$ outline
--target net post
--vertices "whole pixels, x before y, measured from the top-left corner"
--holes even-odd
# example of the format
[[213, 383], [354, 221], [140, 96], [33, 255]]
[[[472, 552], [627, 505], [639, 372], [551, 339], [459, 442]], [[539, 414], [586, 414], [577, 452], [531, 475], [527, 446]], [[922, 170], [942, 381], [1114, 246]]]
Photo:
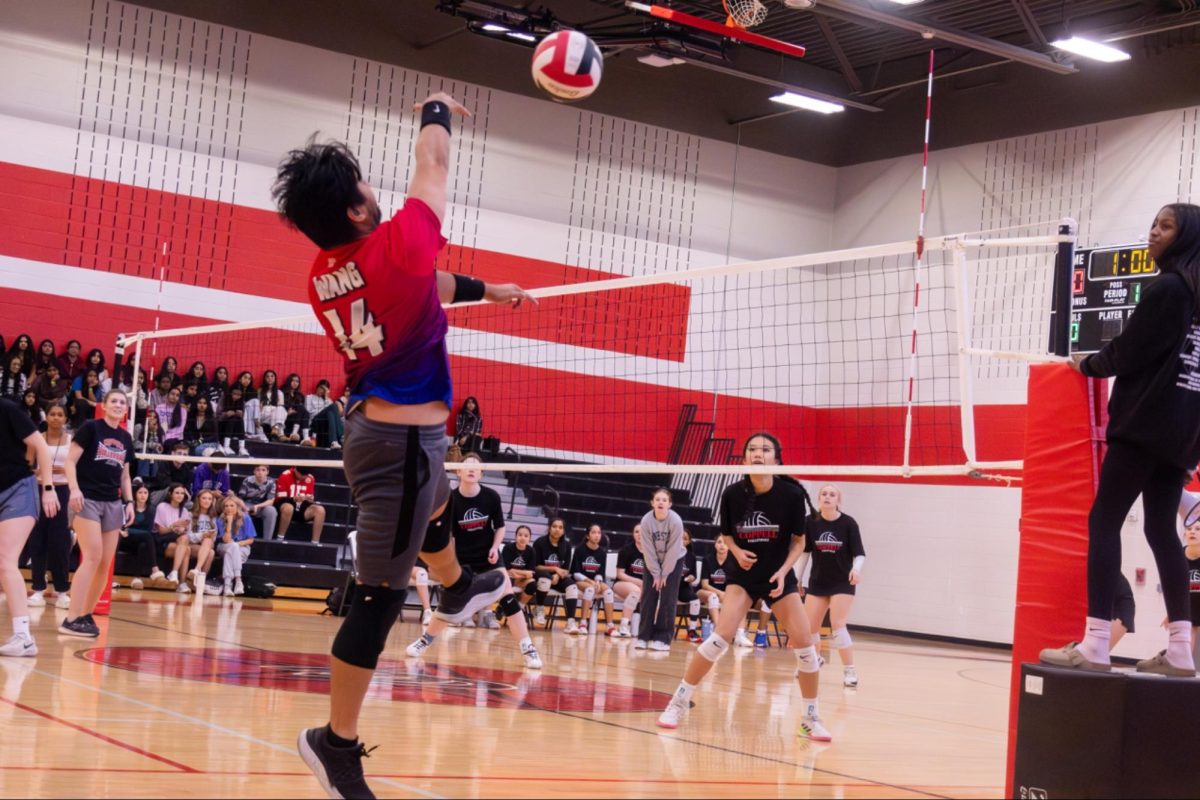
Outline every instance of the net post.
[[[130, 413], [131, 435], [135, 434], [136, 428], [136, 414], [138, 402], [139, 392], [146, 391], [148, 400], [148, 389], [142, 385], [140, 378], [140, 364], [143, 345], [143, 337], [140, 333], [135, 335], [130, 339], [118, 338], [127, 350], [131, 341], [134, 349], [132, 378], [134, 389], [130, 404]], [[143, 453], [145, 448], [145, 438], [143, 444]]]
[[[1073, 238], [1058, 244], [1055, 263], [1054, 288], [1054, 320], [1051, 326], [1049, 350], [1056, 356], [1068, 356], [1070, 352], [1070, 340], [1072, 297], [1072, 275], [1074, 267], [1075, 242]], [[1077, 222], [1069, 217], [1060, 221], [1058, 231], [1060, 235], [1074, 237], [1077, 229]]]
[[973, 347], [971, 325], [971, 289], [965, 248], [956, 246], [951, 253], [956, 272], [956, 281], [958, 288], [958, 301], [955, 305], [959, 339], [959, 402], [962, 446], [968, 466], [977, 463], [974, 409], [972, 362], [969, 353]]

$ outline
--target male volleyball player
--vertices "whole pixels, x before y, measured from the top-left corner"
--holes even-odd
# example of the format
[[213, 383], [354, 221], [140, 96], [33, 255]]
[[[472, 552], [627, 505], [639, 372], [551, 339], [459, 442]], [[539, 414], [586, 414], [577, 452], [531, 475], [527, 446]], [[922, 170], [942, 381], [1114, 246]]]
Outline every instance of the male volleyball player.
[[451, 380], [445, 339], [449, 325], [441, 303], [484, 300], [518, 306], [530, 296], [514, 284], [486, 285], [477, 279], [435, 271], [435, 257], [446, 241], [439, 232], [446, 207], [451, 115], [470, 116], [464, 107], [445, 93], [434, 93], [420, 105], [421, 123], [414, 149], [415, 168], [404, 207], [386, 222], [353, 154], [341, 143], [319, 144], [312, 140], [302, 149], [290, 151], [279, 168], [272, 192], [282, 216], [320, 248], [310, 272], [308, 298], [328, 337], [342, 354], [351, 395], [345, 418], [344, 466], [358, 510], [356, 571], [359, 587], [332, 646], [329, 724], [301, 732], [298, 743], [301, 755], [330, 797], [374, 797], [364, 779], [361, 760], [368, 753], [356, 736], [361, 706], [389, 632], [401, 610], [412, 568], [419, 555], [445, 589], [437, 616], [454, 623], [493, 603], [505, 592], [504, 573], [496, 571], [477, 576], [459, 566], [445, 526], [437, 524], [450, 492], [443, 466], [447, 445], [445, 425], [451, 405]]
[[[721, 499], [721, 530], [734, 561], [727, 568], [727, 584], [722, 612], [714, 633], [698, 646], [687, 665], [684, 677], [657, 723], [661, 727], [675, 729], [687, 714], [695, 687], [726, 652], [740, 622], [756, 603], [769, 597], [774, 612], [787, 631], [797, 662], [797, 671], [804, 709], [798, 734], [815, 741], [832, 741], [829, 733], [821, 724], [818, 712], [819, 661], [811, 640], [811, 631], [798, 590], [798, 581], [793, 567], [804, 555], [805, 520], [809, 497], [801, 485], [790, 477], [754, 474], [726, 488]], [[782, 464], [780, 443], [770, 434], [760, 433], [748, 437], [743, 450], [744, 463], [753, 466]]]

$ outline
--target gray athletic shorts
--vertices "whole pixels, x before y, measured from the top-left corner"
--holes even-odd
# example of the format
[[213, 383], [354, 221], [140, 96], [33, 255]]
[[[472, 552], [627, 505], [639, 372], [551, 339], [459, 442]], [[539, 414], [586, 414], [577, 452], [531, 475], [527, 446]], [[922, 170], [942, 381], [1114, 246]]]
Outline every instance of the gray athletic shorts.
[[38, 497], [39, 489], [36, 477], [30, 476], [19, 481], [0, 493], [0, 522], [23, 517], [31, 517], [35, 520], [39, 518], [41, 511]]
[[344, 469], [358, 510], [357, 520], [356, 571], [358, 580], [365, 585], [379, 586], [385, 583], [394, 590], [406, 588], [423, 542], [431, 516], [450, 496], [449, 480], [443, 468], [448, 441], [444, 425], [409, 426], [374, 421], [357, 412], [346, 417], [343, 450]]
[[125, 517], [124, 509], [126, 504], [118, 500], [114, 501], [97, 501], [85, 498], [82, 511], [70, 513], [70, 520], [77, 518], [99, 522], [101, 532], [120, 530], [124, 525]]

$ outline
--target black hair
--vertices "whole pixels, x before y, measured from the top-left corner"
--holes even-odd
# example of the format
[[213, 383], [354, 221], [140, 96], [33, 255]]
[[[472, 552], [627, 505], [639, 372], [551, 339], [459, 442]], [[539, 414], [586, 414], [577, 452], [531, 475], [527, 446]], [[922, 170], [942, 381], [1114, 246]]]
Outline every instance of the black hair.
[[547, 524], [547, 537], [550, 531], [556, 521], [562, 524], [564, 538], [567, 534], [567, 528], [565, 520], [561, 517], [556, 516], [550, 519]]
[[339, 142], [317, 143], [315, 132], [301, 149], [290, 150], [279, 167], [271, 192], [280, 214], [289, 225], [299, 230], [324, 251], [358, 240], [360, 232], [346, 214], [349, 208], [363, 204], [366, 199], [358, 186], [363, 177], [358, 161], [345, 144]]
[[1187, 203], [1174, 203], [1163, 207], [1171, 210], [1175, 216], [1177, 227], [1176, 238], [1157, 260], [1158, 266], [1165, 272], [1175, 272], [1181, 275], [1193, 295], [1198, 315], [1200, 312], [1200, 206]]
[[664, 486], [657, 486], [653, 489], [651, 497], [652, 499], [660, 493], [665, 493], [667, 496], [669, 501], [673, 502], [673, 494], [671, 490]]
[[326, 379], [321, 379], [316, 383], [316, 388], [320, 388], [320, 387], [324, 386], [327, 390], [330, 389], [330, 382]]
[[[185, 404], [181, 395], [171, 412], [171, 417], [168, 423], [164, 426], [161, 417], [159, 421], [160, 427], [165, 427], [165, 429], [176, 429], [183, 421], [182, 416], [183, 412], [183, 408]], [[167, 391], [169, 396], [170, 391], [176, 391], [176, 386]]]
[[237, 376], [234, 382], [234, 385], [240, 385], [243, 377], [246, 376], [250, 377], [249, 384], [245, 387], [245, 391], [254, 394], [256, 390], [252, 372], [248, 370], [242, 370]]
[[514, 536], [520, 533], [521, 530], [523, 529], [529, 532], [532, 539], [532, 530], [529, 525], [525, 524], [520, 524], [515, 528]]
[[[743, 446], [743, 458], [751, 441], [756, 438], [766, 438], [773, 446], [775, 451], [776, 465], [784, 464], [781, 444], [777, 437], [765, 431], [751, 433], [746, 439]], [[807, 516], [819, 513], [802, 483], [789, 475], [775, 475], [774, 478], [783, 482], [792, 483], [800, 489]], [[741, 482], [753, 506], [756, 496], [750, 475], [745, 475]]]
[[[6, 369], [12, 358], [20, 357], [22, 362], [21, 369], [22, 373], [28, 373], [32, 365], [35, 352], [32, 339], [27, 333], [20, 333], [13, 341], [10, 347], [7, 351], [4, 365]], [[28, 341], [28, 346], [23, 350], [19, 349], [19, 343], [23, 340]]]
[[472, 396], [468, 396], [464, 400], [460, 408], [459, 414], [460, 413], [467, 411], [467, 403], [472, 401], [475, 405], [475, 409], [471, 412], [477, 415], [481, 415], [481, 410], [480, 405], [476, 397]]
[[99, 363], [95, 366], [100, 370], [104, 370], [106, 363], [103, 351], [99, 348], [94, 348], [89, 351], [85, 359], [85, 365], [91, 366], [91, 361], [94, 356], [99, 356]]
[[[302, 388], [300, 384], [301, 379], [298, 373], [293, 372], [288, 375], [282, 383], [285, 405], [291, 402], [299, 401], [303, 402], [304, 398]], [[293, 380], [297, 381], [297, 385], [294, 390], [291, 385]]]

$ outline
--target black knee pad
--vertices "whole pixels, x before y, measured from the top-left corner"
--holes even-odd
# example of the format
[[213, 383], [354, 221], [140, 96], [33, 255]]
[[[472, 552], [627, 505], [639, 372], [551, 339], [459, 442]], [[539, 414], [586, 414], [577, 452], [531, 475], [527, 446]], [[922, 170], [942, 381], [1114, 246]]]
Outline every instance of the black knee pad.
[[506, 618], [520, 615], [522, 612], [520, 604], [515, 594], [510, 593], [501, 599], [497, 605], [497, 616]]
[[536, 581], [530, 581], [521, 589], [521, 593], [525, 595], [527, 599], [534, 597], [536, 590]]
[[451, 542], [452, 516], [451, 502], [447, 502], [442, 514], [429, 522], [424, 540], [421, 547], [421, 553], [438, 553], [445, 549]]
[[406, 594], [406, 590], [396, 590], [386, 587], [358, 585], [348, 613], [334, 640], [331, 652], [333, 656], [353, 666], [374, 670], [385, 646], [387, 637], [402, 609]]

